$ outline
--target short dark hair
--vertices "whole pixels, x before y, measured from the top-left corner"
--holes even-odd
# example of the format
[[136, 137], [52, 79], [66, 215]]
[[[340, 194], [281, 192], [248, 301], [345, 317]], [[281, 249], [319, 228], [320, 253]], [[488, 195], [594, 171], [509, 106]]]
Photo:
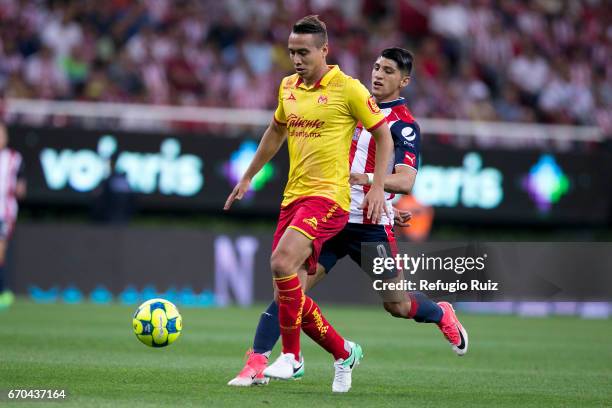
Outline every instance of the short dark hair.
[[414, 58], [411, 52], [405, 49], [398, 47], [385, 48], [381, 53], [381, 56], [388, 59], [395, 61], [400, 71], [407, 75], [411, 74], [413, 63]]
[[304, 17], [295, 23], [291, 31], [296, 34], [313, 34], [319, 37], [318, 46], [321, 47], [326, 44], [328, 40], [327, 31], [325, 23], [318, 18], [318, 15], [311, 15]]

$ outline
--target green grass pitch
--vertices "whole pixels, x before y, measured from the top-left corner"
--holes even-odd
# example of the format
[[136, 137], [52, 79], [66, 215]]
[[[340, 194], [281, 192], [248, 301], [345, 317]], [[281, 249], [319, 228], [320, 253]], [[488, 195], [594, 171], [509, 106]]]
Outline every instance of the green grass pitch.
[[173, 406], [240, 407], [342, 406], [353, 407], [501, 407], [505, 406], [538, 407], [612, 406], [612, 324], [608, 321], [592, 321], [573, 318], [524, 319], [507, 316], [460, 316], [470, 335], [470, 352], [463, 358], [456, 357], [435, 327], [392, 318], [380, 308], [323, 306], [323, 310], [340, 332], [363, 346], [365, 358], [353, 375], [353, 389], [346, 395], [332, 395], [331, 388], [333, 370], [331, 357], [303, 335], [306, 375], [301, 381], [273, 382], [269, 386], [238, 389], [225, 385], [242, 367], [244, 351], [249, 347], [255, 325], [262, 308], [183, 309], [184, 328], [181, 338], [167, 349], [152, 349], [141, 344], [132, 333], [131, 319], [134, 308], [116, 305], [39, 305], [20, 300], [9, 310], [0, 313], [0, 389], [25, 388], [66, 389], [69, 395], [62, 403], [20, 402], [9, 403], [3, 395], [0, 405], [26, 406], [131, 407]]

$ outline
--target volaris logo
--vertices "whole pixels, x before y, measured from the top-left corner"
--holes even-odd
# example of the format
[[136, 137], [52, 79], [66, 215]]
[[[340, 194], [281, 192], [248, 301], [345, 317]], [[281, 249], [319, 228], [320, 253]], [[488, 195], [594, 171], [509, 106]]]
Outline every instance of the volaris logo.
[[[159, 153], [144, 153], [125, 151], [119, 153], [117, 158], [116, 169], [126, 173], [129, 184], [133, 191], [148, 194], [158, 192], [165, 195], [193, 196], [200, 192], [204, 184], [204, 176], [202, 172], [203, 163], [202, 159], [194, 155], [186, 154], [181, 155], [181, 146], [179, 141], [173, 138], [162, 140]], [[48, 187], [52, 190], [61, 190], [67, 187], [79, 192], [88, 192], [94, 190], [109, 173], [108, 160], [117, 150], [117, 141], [113, 135], [104, 135], [99, 139], [96, 150], [83, 149], [76, 151], [69, 149], [58, 150], [51, 148], [43, 148], [40, 154], [40, 160], [44, 176]]]
[[541, 156], [538, 162], [530, 169], [529, 174], [523, 179], [523, 186], [538, 208], [542, 212], [547, 212], [551, 209], [552, 205], [558, 202], [562, 196], [568, 192], [570, 183], [568, 178], [560, 167], [556, 162], [553, 156], [549, 154], [546, 154]]
[[462, 167], [450, 167], [427, 165], [422, 166], [417, 177], [413, 193], [416, 198], [421, 202], [428, 205], [443, 207], [453, 207], [462, 206], [468, 208], [494, 209], [500, 205], [504, 198], [503, 181], [503, 173], [495, 167], [484, 167], [482, 156], [475, 152], [469, 152], [464, 156]]
[[[253, 141], [244, 141], [236, 151], [232, 153], [229, 160], [224, 165], [223, 170], [226, 177], [230, 182], [231, 184], [235, 184], [239, 181], [246, 171], [257, 150], [257, 144]], [[276, 170], [271, 162], [265, 164], [252, 180], [251, 187], [252, 191], [257, 191], [263, 188], [273, 176]]]

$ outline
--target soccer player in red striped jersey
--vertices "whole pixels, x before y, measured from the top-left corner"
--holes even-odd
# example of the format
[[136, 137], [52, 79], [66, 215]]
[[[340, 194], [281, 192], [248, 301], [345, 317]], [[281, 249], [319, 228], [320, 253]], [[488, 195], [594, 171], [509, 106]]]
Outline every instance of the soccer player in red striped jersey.
[[24, 175], [24, 169], [22, 157], [18, 152], [8, 147], [8, 135], [6, 127], [0, 123], [0, 309], [9, 307], [14, 302], [14, 296], [10, 290], [6, 287], [6, 274], [5, 257], [8, 243], [14, 229], [18, 210], [18, 206], [17, 199], [21, 199], [25, 196], [26, 186]]
[[[385, 191], [388, 209], [392, 211], [391, 200], [395, 193], [405, 194], [410, 193], [416, 177], [420, 160], [420, 129], [400, 95], [400, 91], [409, 84], [413, 59], [411, 53], [401, 48], [390, 48], [383, 50], [373, 67], [371, 82], [372, 92], [390, 127], [394, 143], [394, 156], [388, 165], [385, 180]], [[370, 133], [358, 125], [354, 135], [350, 155], [351, 208], [348, 223], [340, 233], [325, 243], [320, 256], [316, 275], [309, 277], [306, 289], [313, 287], [330, 271], [338, 260], [348, 255], [360, 266], [362, 261], [361, 243], [366, 242], [384, 243], [388, 253], [396, 254], [395, 238], [392, 227], [394, 220], [384, 215], [377, 223], [370, 220], [362, 207], [364, 195], [368, 192], [371, 181], [376, 147]], [[420, 323], [433, 323], [437, 325], [457, 355], [461, 356], [467, 352], [468, 340], [467, 333], [458, 320], [451, 305], [445, 302], [435, 303], [422, 292], [395, 293], [388, 297], [383, 295], [384, 308], [395, 317], [413, 320]], [[237, 377], [230, 381], [229, 385], [244, 386], [268, 383], [262, 373], [270, 353], [279, 336], [277, 317], [278, 306], [273, 301], [266, 311], [261, 315], [248, 361]], [[389, 280], [400, 280], [404, 277], [400, 270]]]
[[393, 146], [390, 131], [384, 116], [367, 89], [357, 80], [343, 73], [337, 65], [331, 66], [325, 62], [328, 50], [326, 25], [315, 16], [307, 16], [294, 25], [288, 40], [289, 55], [297, 73], [283, 78], [279, 88], [278, 103], [273, 120], [264, 134], [253, 159], [243, 177], [229, 196], [225, 206], [226, 211], [235, 199], [240, 199], [248, 189], [252, 178], [276, 153], [286, 139], [290, 162], [289, 174], [283, 197], [277, 229], [274, 235], [271, 262], [282, 344], [281, 356], [262, 373], [267, 377], [282, 379], [294, 378], [304, 372], [300, 343], [301, 330], [334, 357], [334, 379], [332, 385], [332, 392], [347, 392], [351, 387], [351, 372], [359, 363], [363, 354], [360, 345], [343, 338], [326, 319], [318, 306], [303, 290], [308, 274], [315, 274], [321, 249], [324, 243], [343, 229], [348, 220], [350, 208], [350, 191], [348, 162], [353, 133], [358, 122], [371, 132], [377, 146], [371, 186], [363, 199], [363, 205], [368, 207], [366, 216], [376, 223], [387, 210], [384, 195], [384, 174]]

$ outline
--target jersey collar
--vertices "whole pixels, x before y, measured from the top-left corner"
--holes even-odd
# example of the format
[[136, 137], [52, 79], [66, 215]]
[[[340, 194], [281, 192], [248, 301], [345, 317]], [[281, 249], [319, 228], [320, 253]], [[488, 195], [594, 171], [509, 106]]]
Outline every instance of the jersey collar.
[[405, 103], [405, 99], [402, 97], [398, 98], [398, 99], [386, 102], [383, 102], [377, 103], [378, 107], [381, 109], [391, 108]]
[[318, 81], [310, 88], [306, 86], [303, 82], [301, 76], [296, 83], [295, 87], [298, 88], [300, 87], [304, 89], [316, 89], [321, 86], [324, 87], [328, 85], [330, 81], [340, 70], [338, 65], [327, 65], [331, 69], [326, 73], [324, 74], [322, 78]]

